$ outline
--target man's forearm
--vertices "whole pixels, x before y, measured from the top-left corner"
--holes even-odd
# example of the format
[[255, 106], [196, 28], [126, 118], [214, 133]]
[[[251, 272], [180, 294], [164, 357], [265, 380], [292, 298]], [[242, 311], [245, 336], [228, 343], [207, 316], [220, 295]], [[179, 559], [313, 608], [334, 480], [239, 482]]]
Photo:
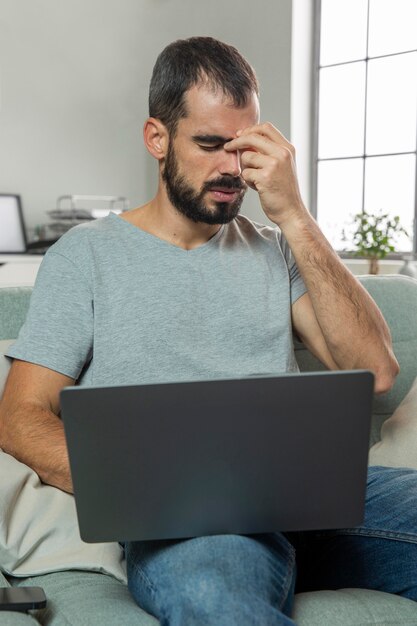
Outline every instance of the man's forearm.
[[62, 421], [51, 411], [43, 409], [35, 404], [23, 403], [10, 412], [5, 409], [2, 413], [2, 421], [0, 427], [0, 446], [5, 452], [10, 454], [33, 469], [44, 483], [54, 486], [69, 493], [73, 492], [67, 449]]
[[316, 316], [330, 352], [336, 364], [341, 368], [369, 368], [381, 375], [391, 376], [397, 373], [398, 366], [392, 352], [390, 333], [385, 321], [377, 306], [367, 292], [346, 267], [325, 238], [314, 219], [305, 211], [301, 218], [281, 224], [281, 229], [292, 251], [309, 293]]
[[[302, 202], [296, 172], [295, 149], [272, 123], [267, 122], [238, 131], [236, 138], [223, 144], [226, 151], [239, 151], [241, 156], [242, 176], [246, 183], [257, 190], [263, 210], [270, 220], [280, 227], [293, 253], [309, 293], [309, 300], [314, 311], [314, 335], [319, 334], [320, 354], [326, 353], [331, 364], [343, 369], [370, 368], [376, 375], [376, 390], [384, 391], [390, 387], [398, 370], [398, 365], [392, 351], [389, 330], [378, 308], [366, 291], [346, 268], [331, 247]], [[295, 328], [303, 327], [303, 320], [296, 319]], [[305, 334], [311, 341], [311, 325]], [[296, 302], [292, 312], [297, 317]]]

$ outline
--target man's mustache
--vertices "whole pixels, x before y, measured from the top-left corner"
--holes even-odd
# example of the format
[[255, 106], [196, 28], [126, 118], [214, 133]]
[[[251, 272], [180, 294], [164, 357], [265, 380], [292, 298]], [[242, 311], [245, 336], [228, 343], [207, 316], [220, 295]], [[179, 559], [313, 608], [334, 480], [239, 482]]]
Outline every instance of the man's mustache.
[[244, 191], [247, 189], [247, 185], [242, 179], [238, 178], [223, 177], [219, 177], [218, 179], [208, 181], [203, 185], [202, 190], [203, 193], [210, 190], [220, 188], [218, 187], [233, 190], [240, 190]]

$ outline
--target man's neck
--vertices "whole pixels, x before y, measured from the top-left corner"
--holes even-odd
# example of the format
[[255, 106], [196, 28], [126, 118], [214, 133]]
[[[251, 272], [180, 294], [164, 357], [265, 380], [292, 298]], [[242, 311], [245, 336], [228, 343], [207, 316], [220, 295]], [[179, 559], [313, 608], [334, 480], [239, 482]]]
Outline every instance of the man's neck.
[[213, 225], [202, 223], [196, 223], [177, 211], [169, 201], [165, 194], [158, 192], [154, 199], [143, 206], [126, 212], [121, 215], [122, 218], [143, 230], [167, 242], [186, 250], [190, 250], [198, 247], [206, 243], [218, 232], [221, 227], [220, 223]]

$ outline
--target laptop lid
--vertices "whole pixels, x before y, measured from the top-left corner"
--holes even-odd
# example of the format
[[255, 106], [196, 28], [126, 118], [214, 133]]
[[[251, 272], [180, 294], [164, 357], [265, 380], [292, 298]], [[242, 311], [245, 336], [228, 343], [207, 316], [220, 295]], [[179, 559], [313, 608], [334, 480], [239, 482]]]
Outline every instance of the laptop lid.
[[61, 407], [68, 447], [81, 537], [88, 542], [178, 538], [221, 533], [251, 533], [345, 527], [359, 525], [363, 518], [374, 375], [365, 371], [293, 374], [270, 377], [95, 388], [69, 387], [61, 391]]
[[15, 194], [0, 194], [0, 254], [21, 253], [26, 253], [27, 245], [26, 233], [22, 209], [20, 196]]

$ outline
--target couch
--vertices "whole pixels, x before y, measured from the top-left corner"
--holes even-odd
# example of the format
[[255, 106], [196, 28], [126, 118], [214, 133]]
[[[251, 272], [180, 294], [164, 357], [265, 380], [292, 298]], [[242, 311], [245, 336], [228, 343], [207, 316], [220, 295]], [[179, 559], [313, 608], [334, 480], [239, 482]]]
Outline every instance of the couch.
[[[49, 599], [49, 608], [28, 615], [6, 612], [0, 613], [0, 623], [9, 626], [28, 626], [38, 624], [61, 626], [72, 624], [89, 626], [99, 624], [103, 626], [117, 625], [150, 626], [158, 624], [157, 620], [135, 606], [130, 598], [125, 584], [106, 574], [72, 570], [41, 574], [24, 578], [9, 575], [0, 564], [0, 586], [27, 584], [43, 586]], [[375, 398], [370, 446], [379, 440], [381, 425], [390, 416], [406, 395], [417, 375], [417, 281], [402, 276], [367, 276], [360, 279], [379, 305], [391, 329], [395, 352], [401, 367], [401, 372], [392, 390], [387, 394]], [[327, 590], [296, 594], [293, 619], [300, 626], [417, 626], [417, 604], [410, 600], [382, 592], [359, 589], [342, 589], [335, 591]], [[15, 338], [24, 320], [30, 297], [31, 288], [2, 288], [0, 292], [0, 341]], [[299, 343], [295, 342], [297, 360], [302, 371], [323, 369], [320, 363]]]

